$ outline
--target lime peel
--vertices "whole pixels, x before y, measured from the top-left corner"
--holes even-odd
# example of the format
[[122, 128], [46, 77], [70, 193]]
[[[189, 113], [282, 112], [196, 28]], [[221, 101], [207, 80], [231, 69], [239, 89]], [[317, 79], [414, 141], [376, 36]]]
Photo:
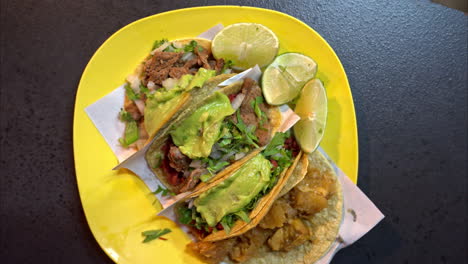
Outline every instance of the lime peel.
[[311, 153], [318, 147], [323, 137], [325, 129], [327, 117], [327, 100], [326, 91], [322, 83], [319, 79], [313, 79], [306, 84], [305, 84], [295, 107], [295, 111], [302, 119], [293, 127], [296, 139], [304, 152]]
[[225, 61], [230, 60], [234, 62], [234, 68], [241, 70], [252, 67], [257, 64], [262, 68], [272, 62], [278, 52], [279, 46], [279, 41], [276, 35], [267, 27], [263, 25], [254, 23], [236, 23], [228, 26], [221, 30], [213, 39], [211, 48], [214, 57], [218, 59], [222, 57]]
[[285, 53], [280, 55], [266, 68], [262, 78], [262, 87], [264, 96], [267, 102], [272, 105], [280, 105], [290, 102], [299, 95], [303, 86], [306, 83], [314, 77], [317, 71], [317, 64], [313, 59], [300, 53], [294, 53]]

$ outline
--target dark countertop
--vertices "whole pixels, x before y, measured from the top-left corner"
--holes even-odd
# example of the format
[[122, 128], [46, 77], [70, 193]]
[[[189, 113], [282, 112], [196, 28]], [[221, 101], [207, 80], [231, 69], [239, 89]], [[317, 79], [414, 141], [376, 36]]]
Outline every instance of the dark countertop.
[[82, 71], [95, 50], [113, 33], [128, 23], [152, 14], [195, 5], [232, 4], [251, 5], [278, 10], [297, 17], [318, 31], [332, 46], [340, 58], [347, 73], [354, 97], [359, 130], [359, 186], [387, 216], [377, 227], [352, 246], [338, 253], [332, 263], [466, 263], [467, 241], [467, 48], [467, 17], [461, 12], [427, 1], [280, 1], [59, 1], [15, 1], [1, 0], [0, 15], [1, 53], [0, 128], [0, 252], [2, 263], [112, 263], [93, 238], [84, 216], [76, 185], [72, 147], [72, 125], [75, 94]]

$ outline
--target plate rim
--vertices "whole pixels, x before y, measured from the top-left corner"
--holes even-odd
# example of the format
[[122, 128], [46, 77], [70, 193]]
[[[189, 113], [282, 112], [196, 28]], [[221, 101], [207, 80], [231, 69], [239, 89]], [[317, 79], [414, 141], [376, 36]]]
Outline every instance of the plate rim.
[[211, 6], [198, 6], [176, 9], [158, 13], [143, 17], [127, 24], [116, 31], [100, 44], [87, 63], [81, 75], [77, 88], [74, 102], [72, 139], [73, 141], [73, 154], [75, 177], [82, 208], [89, 228], [94, 238], [100, 247], [112, 261], [117, 262], [114, 255], [110, 254], [100, 242], [97, 238], [95, 232], [90, 225], [88, 215], [83, 205], [83, 190], [81, 190], [78, 178], [77, 167], [77, 157], [75, 144], [78, 144], [75, 136], [78, 130], [77, 125], [77, 113], [84, 109], [79, 109], [77, 102], [80, 91], [83, 81], [89, 70], [90, 66], [107, 43], [112, 41], [119, 33], [136, 24], [152, 19], [156, 19], [160, 16], [199, 10], [204, 10], [221, 8], [230, 9], [249, 9], [257, 11], [270, 13], [272, 14], [286, 17], [304, 26], [315, 33], [320, 40], [324, 42], [327, 47], [331, 50], [333, 56], [337, 59], [340, 69], [344, 74], [344, 82], [345, 82], [350, 95], [352, 111], [352, 123], [354, 128], [351, 132], [355, 134], [356, 156], [356, 162], [355, 171], [351, 172], [355, 175], [355, 178], [350, 178], [356, 185], [358, 180], [359, 164], [359, 148], [358, 127], [355, 108], [354, 100], [353, 96], [346, 72], [339, 58], [332, 47], [330, 45], [315, 29], [299, 19], [286, 13], [271, 9], [251, 6], [235, 5], [213, 5]]

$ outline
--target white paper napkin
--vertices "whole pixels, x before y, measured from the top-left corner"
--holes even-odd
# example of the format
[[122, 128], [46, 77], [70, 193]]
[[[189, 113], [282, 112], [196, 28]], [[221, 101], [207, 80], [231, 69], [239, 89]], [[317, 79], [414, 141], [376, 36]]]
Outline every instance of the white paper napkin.
[[323, 149], [320, 146], [318, 149], [330, 162], [333, 167], [342, 186], [344, 201], [343, 221], [339, 230], [339, 236], [335, 242], [331, 247], [327, 254], [320, 259], [316, 264], [325, 264], [330, 263], [335, 254], [341, 249], [352, 244], [368, 232], [382, 220], [384, 216], [368, 197], [359, 189], [329, 157]]

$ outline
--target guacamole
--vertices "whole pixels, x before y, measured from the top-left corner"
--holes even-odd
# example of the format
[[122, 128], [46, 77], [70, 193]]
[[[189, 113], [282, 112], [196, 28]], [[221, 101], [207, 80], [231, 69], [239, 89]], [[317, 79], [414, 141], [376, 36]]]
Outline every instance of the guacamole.
[[215, 226], [226, 214], [235, 213], [243, 209], [259, 193], [267, 186], [270, 180], [271, 172], [271, 163], [265, 158], [259, 154], [244, 164], [234, 173], [218, 185], [201, 194], [199, 197], [194, 200], [194, 204], [197, 210], [207, 222], [209, 226]]
[[224, 94], [216, 91], [207, 102], [206, 104], [199, 108], [172, 131], [171, 134], [174, 144], [177, 145], [182, 153], [193, 159], [196, 158], [208, 157], [214, 144], [219, 137], [222, 122], [226, 116], [232, 115], [235, 111], [232, 107], [229, 98]]
[[149, 135], [153, 135], [168, 120], [161, 118], [179, 110], [179, 106], [183, 99], [182, 94], [187, 91], [189, 91], [195, 87], [200, 87], [210, 78], [214, 76], [216, 72], [212, 70], [208, 70], [201, 68], [195, 76], [188, 74], [182, 76], [179, 80], [176, 86], [169, 90], [159, 90], [155, 92], [147, 99], [145, 109], [144, 117], [145, 127]]
[[183, 97], [179, 95], [183, 92], [179, 90], [173, 91], [171, 90], [164, 93], [160, 92], [156, 92], [155, 95], [159, 95], [147, 99], [145, 108], [144, 117], [144, 122], [146, 130], [149, 135], [153, 135], [167, 120], [162, 118], [173, 111], [177, 111], [177, 107], [183, 99]]

